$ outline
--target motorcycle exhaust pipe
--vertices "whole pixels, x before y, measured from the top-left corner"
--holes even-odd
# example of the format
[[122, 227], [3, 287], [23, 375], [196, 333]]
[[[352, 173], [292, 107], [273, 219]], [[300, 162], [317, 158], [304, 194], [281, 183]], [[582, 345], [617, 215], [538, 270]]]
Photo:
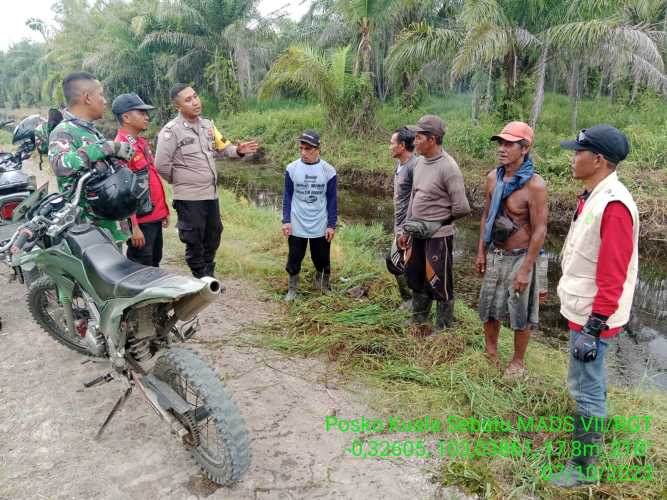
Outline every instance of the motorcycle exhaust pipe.
[[217, 280], [210, 277], [199, 278], [207, 284], [202, 290], [195, 294], [184, 297], [178, 300], [174, 306], [175, 316], [180, 320], [186, 322], [194, 318], [196, 314], [204, 309], [218, 297], [222, 290], [222, 284]]

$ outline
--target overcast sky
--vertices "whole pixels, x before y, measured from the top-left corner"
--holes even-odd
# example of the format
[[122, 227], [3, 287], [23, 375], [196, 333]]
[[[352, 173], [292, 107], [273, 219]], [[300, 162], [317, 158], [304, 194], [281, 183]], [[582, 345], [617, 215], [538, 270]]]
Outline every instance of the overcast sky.
[[[49, 22], [53, 22], [53, 13], [50, 9], [55, 0], [0, 0], [2, 11], [0, 15], [0, 50], [6, 50], [11, 44], [26, 38], [37, 40], [41, 40], [41, 34], [32, 31], [25, 26], [25, 22], [28, 18], [35, 17]], [[311, 0], [261, 0], [259, 6], [260, 14], [265, 15], [281, 9], [295, 19], [300, 19], [309, 7]]]

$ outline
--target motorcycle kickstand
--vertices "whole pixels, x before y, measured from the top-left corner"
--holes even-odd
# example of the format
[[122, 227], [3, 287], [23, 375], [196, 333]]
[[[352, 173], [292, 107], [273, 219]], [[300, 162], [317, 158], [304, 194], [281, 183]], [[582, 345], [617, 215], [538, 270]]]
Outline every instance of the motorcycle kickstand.
[[129, 386], [124, 392], [115, 404], [104, 422], [95, 436], [95, 440], [99, 440], [101, 437], [106, 427], [118, 410], [122, 407], [129, 397], [132, 391], [132, 386]]
[[108, 373], [104, 375], [101, 375], [98, 377], [88, 382], [83, 383], [83, 384], [85, 388], [90, 388], [98, 384], [111, 382], [114, 378], [112, 374]]

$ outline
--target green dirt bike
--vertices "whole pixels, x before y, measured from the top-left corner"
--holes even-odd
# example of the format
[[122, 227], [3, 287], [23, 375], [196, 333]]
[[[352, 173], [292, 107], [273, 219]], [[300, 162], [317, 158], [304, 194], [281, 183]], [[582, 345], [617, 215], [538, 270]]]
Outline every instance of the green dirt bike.
[[98, 439], [113, 416], [128, 398], [133, 388], [137, 388], [156, 413], [170, 424], [172, 431], [191, 452], [194, 459], [212, 481], [224, 486], [236, 482], [250, 466], [251, 454], [248, 433], [237, 406], [224, 389], [216, 373], [193, 350], [172, 346], [190, 339], [199, 328], [196, 315], [215, 300], [221, 292], [221, 284], [213, 278], [199, 279], [137, 264], [126, 258], [105, 231], [84, 221], [79, 203], [83, 189], [98, 174], [89, 171], [81, 175], [68, 192], [52, 194], [42, 199], [30, 212], [30, 217], [0, 249], [12, 267], [37, 267], [42, 275], [28, 287], [27, 297], [29, 310], [34, 319], [50, 336], [63, 345], [83, 355], [109, 358], [112, 371], [83, 385], [89, 387], [116, 379], [124, 385], [124, 391], [97, 433]]

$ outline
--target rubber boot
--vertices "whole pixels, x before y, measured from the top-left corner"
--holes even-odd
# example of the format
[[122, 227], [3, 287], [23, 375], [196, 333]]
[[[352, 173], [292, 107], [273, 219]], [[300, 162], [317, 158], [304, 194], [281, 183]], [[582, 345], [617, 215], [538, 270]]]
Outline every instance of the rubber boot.
[[322, 273], [321, 286], [321, 290], [323, 294], [327, 294], [331, 292], [330, 279], [330, 273], [324, 272]]
[[435, 324], [436, 330], [442, 330], [445, 328], [449, 328], [453, 325], [454, 321], [454, 299], [447, 301], [437, 301], [436, 313], [436, 317]]
[[313, 287], [315, 290], [325, 294], [329, 293], [331, 291], [330, 282], [330, 273], [323, 271], [315, 271], [313, 278]]
[[422, 324], [430, 323], [430, 311], [432, 303], [432, 300], [428, 294], [420, 292], [413, 291], [412, 304], [412, 323], [417, 325]]
[[297, 293], [299, 280], [299, 273], [294, 275], [288, 275], [288, 291], [284, 298], [284, 300], [289, 302], [293, 300], [297, 297]]
[[[404, 303], [411, 300], [412, 296], [412, 292], [408, 286], [407, 279], [404, 274], [399, 274], [395, 276], [401, 298]], [[403, 305], [401, 303], [401, 308]]]
[[320, 272], [316, 270], [313, 276], [313, 280], [312, 285], [313, 289], [317, 291], [321, 291], [322, 287], [322, 280], [324, 272]]
[[554, 473], [551, 483], [558, 487], [567, 488], [571, 488], [583, 485], [596, 483], [599, 479], [598, 468], [597, 469], [598, 455], [602, 448], [602, 433], [594, 431], [595, 425], [593, 421], [587, 433], [584, 429], [584, 422], [588, 423], [589, 416], [574, 415], [574, 428], [572, 440], [580, 442], [578, 456], [573, 445], [572, 453], [574, 456], [568, 461], [563, 469], [561, 473]]
[[408, 285], [406, 276], [404, 274], [395, 275], [395, 276], [401, 298], [405, 301], [412, 299], [412, 292]]
[[196, 278], [201, 278], [207, 276], [208, 276], [207, 271], [207, 267], [202, 267], [204, 268], [194, 270], [194, 269], [190, 271], [192, 271], [192, 275]]
[[205, 276], [209, 276], [210, 277], [215, 278], [214, 274], [216, 263], [214, 262], [207, 264], [205, 270]]

